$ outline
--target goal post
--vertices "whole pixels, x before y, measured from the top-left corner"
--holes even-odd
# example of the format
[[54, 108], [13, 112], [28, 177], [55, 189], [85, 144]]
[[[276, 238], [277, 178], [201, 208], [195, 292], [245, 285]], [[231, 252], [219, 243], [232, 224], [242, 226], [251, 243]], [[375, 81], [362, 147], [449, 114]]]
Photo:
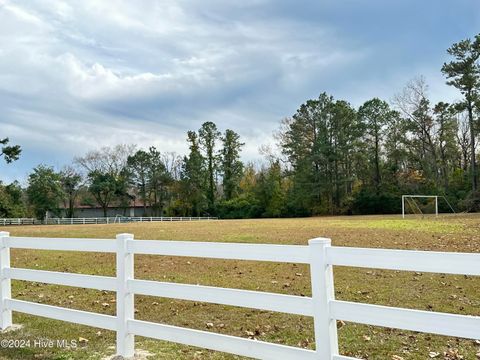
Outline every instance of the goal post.
[[437, 195], [402, 195], [402, 218], [406, 218], [405, 217], [406, 204], [410, 205], [410, 207], [418, 209], [419, 213], [423, 215], [423, 213], [416, 202], [415, 201], [416, 198], [433, 198], [435, 202], [435, 215], [437, 218], [438, 214], [438, 200], [439, 196]]

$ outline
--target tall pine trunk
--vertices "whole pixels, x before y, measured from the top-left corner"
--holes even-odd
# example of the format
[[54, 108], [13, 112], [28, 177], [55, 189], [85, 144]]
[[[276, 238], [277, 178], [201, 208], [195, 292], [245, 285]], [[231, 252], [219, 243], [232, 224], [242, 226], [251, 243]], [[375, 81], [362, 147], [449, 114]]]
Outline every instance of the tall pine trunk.
[[475, 127], [473, 116], [473, 106], [470, 100], [468, 103], [468, 112], [469, 120], [470, 134], [471, 142], [470, 140], [471, 152], [471, 162], [472, 184], [472, 190], [474, 193], [477, 189], [478, 184], [477, 175], [476, 163], [475, 146], [475, 132], [474, 125]]

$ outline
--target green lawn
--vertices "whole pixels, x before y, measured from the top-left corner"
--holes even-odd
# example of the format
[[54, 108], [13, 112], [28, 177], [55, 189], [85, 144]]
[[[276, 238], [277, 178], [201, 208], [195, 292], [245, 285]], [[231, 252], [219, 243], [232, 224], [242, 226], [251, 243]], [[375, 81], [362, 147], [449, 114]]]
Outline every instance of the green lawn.
[[[169, 223], [158, 223], [99, 225], [29, 226], [4, 228], [14, 236], [114, 238], [116, 233], [131, 232], [138, 239], [154, 239], [294, 244], [306, 244], [309, 238], [321, 236], [330, 237], [334, 245], [348, 246], [471, 252], [480, 252], [480, 216], [466, 215], [424, 219], [414, 218], [404, 220], [396, 216], [333, 217], [300, 219], [279, 219]], [[472, 277], [337, 267], [334, 271], [337, 299], [418, 309], [476, 315], [480, 315], [480, 279]], [[140, 296], [136, 296], [136, 318], [245, 337], [254, 337], [262, 340], [314, 349], [312, 318], [218, 305]], [[310, 296], [309, 268], [304, 265], [154, 256], [135, 256], [135, 274], [136, 278], [247, 289]], [[340, 353], [371, 359], [431, 359], [463, 359], [476, 359], [480, 344], [471, 340], [459, 339], [346, 323], [339, 328]], [[64, 339], [69, 340], [88, 339], [75, 349], [27, 347], [22, 349], [0, 349], [0, 357], [4, 359], [99, 359], [114, 353], [114, 333], [107, 331], [26, 315], [14, 313], [14, 322], [24, 326], [20, 331], [0, 335], [2, 339]], [[12, 294], [14, 298], [113, 315], [115, 308], [115, 293], [27, 282], [13, 281]], [[12, 250], [12, 266], [28, 268], [113, 276], [115, 261], [113, 254]], [[138, 337], [136, 348], [150, 351], [155, 359], [231, 359], [238, 358], [231, 355]]]

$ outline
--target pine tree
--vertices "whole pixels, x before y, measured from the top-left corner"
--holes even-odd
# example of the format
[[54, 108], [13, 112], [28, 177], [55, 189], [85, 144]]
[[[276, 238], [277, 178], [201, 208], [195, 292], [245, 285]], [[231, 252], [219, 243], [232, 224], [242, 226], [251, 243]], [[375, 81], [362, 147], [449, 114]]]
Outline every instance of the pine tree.
[[206, 164], [206, 175], [207, 179], [206, 196], [208, 201], [208, 205], [210, 213], [215, 211], [216, 178], [217, 162], [218, 160], [216, 154], [216, 143], [221, 134], [217, 129], [216, 125], [212, 122], [204, 122], [198, 132], [198, 141], [202, 148], [205, 154]]
[[472, 191], [476, 191], [478, 187], [478, 178], [475, 152], [476, 148], [475, 142], [477, 134], [476, 130], [478, 121], [475, 117], [475, 110], [477, 110], [480, 102], [480, 33], [473, 40], [469, 39], [463, 40], [452, 45], [446, 52], [456, 59], [442, 66], [442, 71], [448, 79], [447, 84], [455, 87], [461, 92], [464, 97], [463, 101], [457, 104], [458, 109], [467, 110], [470, 133], [471, 159]]
[[383, 169], [386, 132], [395, 115], [394, 111], [390, 109], [388, 103], [377, 98], [375, 98], [364, 103], [359, 109], [358, 114], [361, 125], [364, 131], [364, 138], [372, 170], [371, 171], [373, 182], [376, 190], [378, 193], [382, 180], [382, 169]]
[[228, 200], [232, 199], [237, 193], [240, 181], [243, 171], [243, 164], [240, 160], [240, 152], [245, 143], [240, 143], [240, 136], [235, 132], [233, 130], [227, 129], [221, 139], [223, 146], [221, 150], [221, 167], [223, 175], [223, 184], [224, 198]]
[[204, 194], [205, 184], [205, 160], [200, 151], [198, 135], [193, 131], [188, 131], [187, 136], [190, 151], [189, 155], [184, 157], [183, 162], [181, 176], [183, 199], [184, 204], [190, 215], [199, 216], [201, 215], [204, 208], [205, 198]]

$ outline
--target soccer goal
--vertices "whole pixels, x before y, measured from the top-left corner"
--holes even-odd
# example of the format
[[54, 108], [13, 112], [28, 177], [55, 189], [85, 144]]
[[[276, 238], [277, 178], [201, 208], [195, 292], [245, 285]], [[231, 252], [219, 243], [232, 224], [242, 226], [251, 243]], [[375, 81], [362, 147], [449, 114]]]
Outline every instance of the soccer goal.
[[407, 212], [412, 214], [424, 216], [427, 213], [433, 213], [438, 217], [438, 201], [439, 197], [444, 198], [443, 196], [431, 195], [402, 195], [402, 218], [404, 218]]

